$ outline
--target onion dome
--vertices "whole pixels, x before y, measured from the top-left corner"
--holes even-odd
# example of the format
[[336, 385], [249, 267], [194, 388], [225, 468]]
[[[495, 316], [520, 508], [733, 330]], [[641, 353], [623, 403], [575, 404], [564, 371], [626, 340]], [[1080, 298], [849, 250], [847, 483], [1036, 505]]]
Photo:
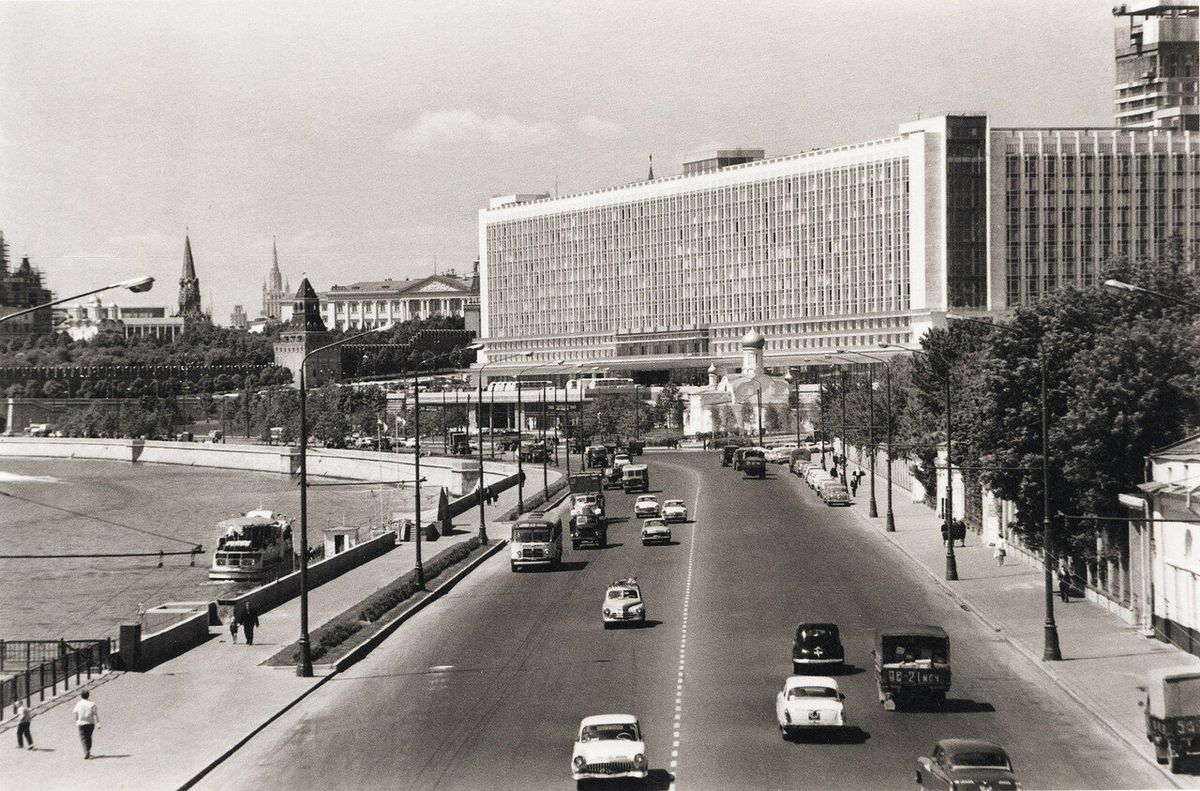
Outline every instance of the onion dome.
[[766, 342], [765, 337], [760, 333], [752, 329], [744, 335], [741, 342], [742, 348], [764, 349]]

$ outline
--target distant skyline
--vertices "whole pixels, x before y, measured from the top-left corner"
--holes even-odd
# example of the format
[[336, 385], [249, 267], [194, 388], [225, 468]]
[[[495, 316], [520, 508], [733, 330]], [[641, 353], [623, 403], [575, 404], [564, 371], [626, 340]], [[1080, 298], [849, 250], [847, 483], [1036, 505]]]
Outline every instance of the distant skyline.
[[678, 174], [686, 154], [714, 145], [765, 148], [769, 156], [890, 136], [901, 122], [950, 110], [987, 111], [1000, 126], [1112, 126], [1112, 1], [1087, 0], [783, 2], [455, 2], [0, 2], [0, 224], [15, 260], [27, 254], [59, 296], [145, 273], [159, 279], [149, 294], [109, 293], [104, 300], [175, 306], [188, 228], [205, 308], [222, 324], [236, 302], [256, 317], [276, 237], [281, 268], [295, 288], [305, 274], [319, 291], [355, 281], [426, 276], [450, 268], [467, 272], [477, 254], [477, 212], [492, 195], [519, 192], [575, 193], [645, 178], [650, 154], [658, 177]]

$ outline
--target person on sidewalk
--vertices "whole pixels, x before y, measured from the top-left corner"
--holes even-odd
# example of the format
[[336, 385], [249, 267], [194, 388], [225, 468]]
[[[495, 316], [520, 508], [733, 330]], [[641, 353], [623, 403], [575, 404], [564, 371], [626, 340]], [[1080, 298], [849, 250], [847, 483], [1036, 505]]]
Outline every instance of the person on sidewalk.
[[230, 614], [229, 627], [232, 643], [236, 645], [240, 618], [237, 606], [236, 605]]
[[850, 489], [852, 497], [857, 497], [857, 490], [859, 486], [861, 471], [857, 470], [852, 473], [850, 481]]
[[84, 751], [84, 758], [89, 760], [93, 741], [93, 733], [98, 723], [98, 712], [97, 705], [89, 699], [89, 691], [85, 690], [80, 694], [80, 699], [73, 710], [81, 741]]
[[953, 526], [952, 540], [956, 540], [960, 541], [960, 546], [965, 548], [965, 539], [967, 531], [966, 523], [960, 519], [953, 520]]
[[16, 712], [18, 749], [23, 748], [28, 741], [28, 749], [33, 751], [34, 745], [30, 730], [32, 717], [32, 711], [26, 703], [22, 702], [17, 704]]
[[1058, 576], [1058, 587], [1061, 600], [1065, 603], [1070, 603], [1071, 585], [1068, 573], [1060, 572]]
[[241, 620], [241, 624], [244, 631], [247, 645], [253, 645], [253, 640], [254, 630], [259, 624], [258, 619], [251, 606], [248, 602], [244, 608]]
[[997, 562], [998, 566], [1004, 567], [1008, 543], [1004, 536], [1000, 535], [994, 543], [994, 550], [993, 555]]

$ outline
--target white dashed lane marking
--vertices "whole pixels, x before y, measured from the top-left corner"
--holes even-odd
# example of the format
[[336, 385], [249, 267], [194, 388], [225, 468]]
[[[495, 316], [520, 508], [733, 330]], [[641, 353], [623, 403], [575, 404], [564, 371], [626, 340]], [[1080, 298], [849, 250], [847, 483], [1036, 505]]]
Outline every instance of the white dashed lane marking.
[[[694, 552], [696, 544], [696, 526], [698, 519], [694, 519], [689, 548], [680, 638], [676, 693], [674, 703], [674, 721], [671, 757], [669, 768], [674, 776], [677, 772], [679, 761], [680, 731], [682, 716], [682, 707], [686, 661], [687, 629], [694, 562]], [[676, 788], [676, 782], [674, 777], [671, 784], [672, 789]], [[696, 500], [697, 510], [700, 505]]]

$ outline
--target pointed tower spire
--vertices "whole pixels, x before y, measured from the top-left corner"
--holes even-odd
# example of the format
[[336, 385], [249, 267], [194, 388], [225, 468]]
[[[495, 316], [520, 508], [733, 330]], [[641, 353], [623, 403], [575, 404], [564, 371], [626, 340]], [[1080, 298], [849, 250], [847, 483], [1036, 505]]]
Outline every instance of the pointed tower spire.
[[321, 317], [319, 299], [306, 276], [304, 277], [294, 299], [292, 316], [288, 327], [311, 332], [326, 332], [326, 327]]
[[183, 268], [182, 275], [180, 279], [179, 306], [179, 315], [185, 317], [198, 318], [202, 316], [201, 303], [201, 296], [198, 277], [196, 275], [192, 250], [190, 244], [190, 237], [185, 231], [185, 244]]
[[653, 158], [652, 153], [649, 157], [649, 169], [648, 180], [653, 180], [655, 179], [653, 167]]

